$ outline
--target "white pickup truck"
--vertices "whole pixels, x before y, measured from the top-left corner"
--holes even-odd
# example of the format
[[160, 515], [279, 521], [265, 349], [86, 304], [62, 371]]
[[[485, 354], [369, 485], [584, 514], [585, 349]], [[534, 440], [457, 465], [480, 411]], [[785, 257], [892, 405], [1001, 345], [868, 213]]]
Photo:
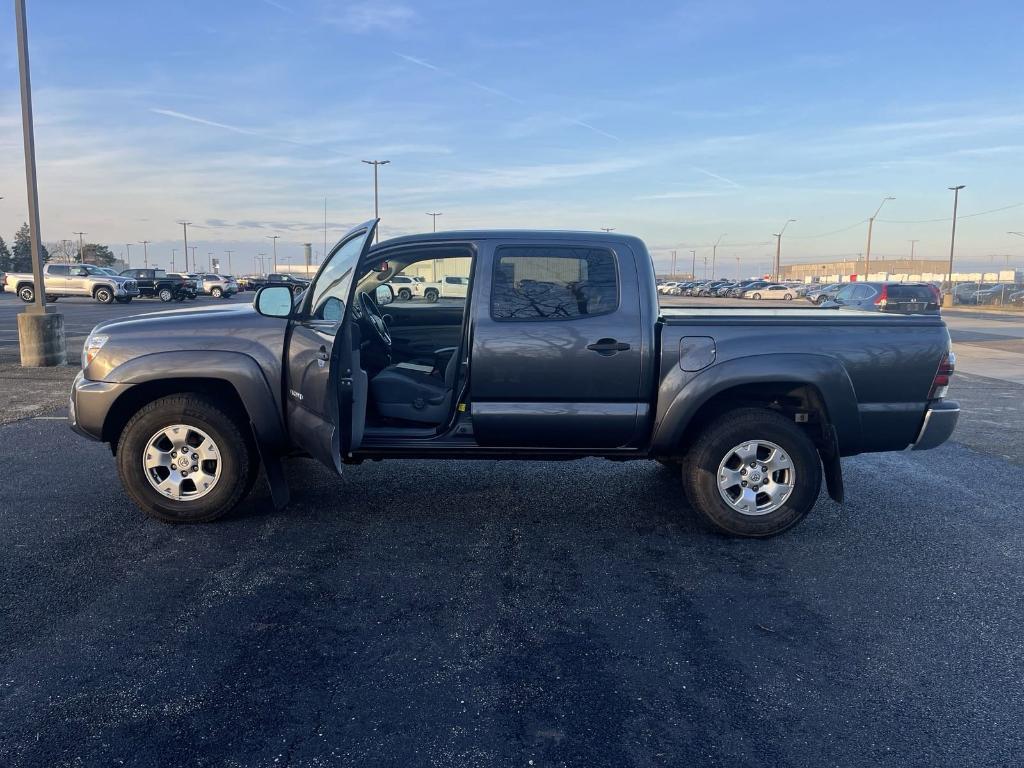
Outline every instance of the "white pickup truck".
[[469, 277], [447, 276], [436, 282], [417, 282], [412, 285], [412, 292], [414, 296], [423, 298], [430, 303], [434, 303], [440, 298], [466, 298], [469, 281]]
[[[136, 280], [116, 275], [108, 274], [98, 267], [88, 264], [47, 263], [43, 267], [45, 295], [48, 301], [54, 301], [58, 298], [80, 296], [90, 297], [101, 303], [109, 304], [114, 302], [127, 303], [140, 294]], [[27, 303], [35, 302], [35, 287], [32, 273], [7, 273], [4, 279], [4, 290], [16, 293], [21, 300]]]

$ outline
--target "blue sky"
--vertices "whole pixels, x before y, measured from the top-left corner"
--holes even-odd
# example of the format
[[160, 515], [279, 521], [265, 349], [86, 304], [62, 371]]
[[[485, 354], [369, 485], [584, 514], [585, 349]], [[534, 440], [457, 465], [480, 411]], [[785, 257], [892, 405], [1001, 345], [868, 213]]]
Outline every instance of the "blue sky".
[[[862, 252], [867, 218], [886, 195], [892, 195], [875, 228], [873, 256], [905, 255], [915, 238], [919, 256], [947, 256], [952, 184], [964, 184], [957, 250], [967, 264], [1024, 263], [1024, 240], [1005, 233], [1024, 229], [1024, 7], [1018, 2], [751, 2], [515, 3], [306, 0], [80, 2], [28, 0], [44, 241], [71, 238], [79, 229], [116, 250], [146, 238], [161, 265], [180, 236], [179, 218], [190, 218], [200, 255], [232, 248], [244, 266], [279, 233], [279, 252], [298, 260], [302, 241], [322, 250], [323, 203], [327, 197], [330, 238], [372, 214], [372, 170], [358, 160], [375, 157], [393, 161], [381, 171], [383, 235], [428, 230], [427, 211], [441, 211], [440, 228], [525, 227], [597, 229], [606, 226], [645, 237], [658, 259], [697, 247], [699, 259], [723, 232], [719, 257], [749, 273], [767, 261], [771, 236], [790, 217], [783, 259], [801, 262]], [[9, 7], [0, 12], [0, 225], [5, 239], [26, 219], [13, 17]]]

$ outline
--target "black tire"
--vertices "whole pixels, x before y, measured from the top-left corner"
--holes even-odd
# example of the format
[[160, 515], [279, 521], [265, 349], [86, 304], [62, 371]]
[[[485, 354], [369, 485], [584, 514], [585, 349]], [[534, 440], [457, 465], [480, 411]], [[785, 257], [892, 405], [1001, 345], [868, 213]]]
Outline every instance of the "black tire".
[[[255, 445], [241, 423], [205, 396], [187, 393], [163, 397], [143, 407], [130, 419], [120, 436], [117, 453], [118, 472], [124, 487], [131, 499], [149, 516], [166, 523], [197, 523], [210, 522], [228, 513], [250, 492], [258, 473], [258, 455]], [[174, 424], [182, 424], [202, 429], [216, 443], [222, 463], [220, 476], [212, 490], [206, 495], [194, 500], [178, 501], [165, 497], [153, 488], [146, 476], [142, 461], [149, 439], [161, 429]]]
[[217, 300], [223, 296], [223, 291], [219, 287], [215, 287], [211, 289], [210, 295]]
[[439, 293], [435, 290], [431, 289], [426, 291], [424, 296], [425, 300], [429, 303], [436, 303], [439, 298]]
[[55, 295], [46, 295], [46, 301], [49, 303], [53, 303], [57, 302], [59, 297]]
[[784, 300], [789, 301], [793, 299], [793, 295], [789, 294], [785, 294], [784, 296]]
[[407, 301], [411, 300], [412, 296], [411, 291], [407, 288], [403, 288], [398, 291], [398, 298], [402, 301]]
[[[819, 496], [822, 476], [820, 460], [814, 444], [804, 431], [793, 422], [777, 412], [761, 408], [740, 408], [723, 415], [709, 425], [693, 444], [683, 465], [683, 477], [686, 494], [692, 506], [720, 531], [734, 536], [760, 538], [776, 535], [796, 525], [811, 511]], [[746, 441], [769, 441], [781, 448], [789, 457], [795, 474], [792, 491], [779, 508], [764, 514], [744, 514], [726, 502], [718, 486], [719, 464], [727, 458], [733, 449]]]
[[755, 300], [761, 300], [762, 298], [761, 294], [759, 293], [754, 293], [752, 298]]
[[24, 285], [18, 288], [18, 296], [24, 303], [32, 303], [35, 299], [34, 289], [32, 286]]
[[113, 290], [104, 286], [100, 286], [94, 290], [93, 297], [96, 301], [102, 304], [109, 304], [113, 303], [115, 298]]
[[157, 297], [163, 302], [166, 303], [172, 301], [174, 297], [173, 291], [169, 288], [165, 287], [160, 289], [157, 293]]
[[180, 302], [184, 302], [187, 298], [185, 294], [179, 294], [179, 295], [175, 297], [175, 300], [180, 303]]

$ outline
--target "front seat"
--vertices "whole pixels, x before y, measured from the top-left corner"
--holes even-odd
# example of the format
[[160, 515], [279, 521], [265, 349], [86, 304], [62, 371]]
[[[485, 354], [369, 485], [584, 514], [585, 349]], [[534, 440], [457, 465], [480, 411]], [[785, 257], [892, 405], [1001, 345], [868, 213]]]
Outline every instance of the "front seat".
[[432, 368], [401, 363], [387, 367], [375, 376], [370, 382], [371, 396], [379, 414], [384, 417], [432, 425], [439, 425], [446, 420], [451, 408], [456, 376], [458, 368], [458, 350], [455, 346], [436, 350], [434, 354], [434, 364]]

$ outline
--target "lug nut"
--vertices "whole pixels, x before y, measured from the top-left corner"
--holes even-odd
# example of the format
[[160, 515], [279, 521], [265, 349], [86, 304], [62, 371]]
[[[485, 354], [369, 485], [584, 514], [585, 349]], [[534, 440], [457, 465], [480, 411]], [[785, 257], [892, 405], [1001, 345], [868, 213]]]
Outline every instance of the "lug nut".
[[747, 487], [747, 483], [746, 481], [742, 481], [741, 484], [742, 487]]
[[171, 458], [176, 458], [177, 455], [175, 451], [172, 451], [171, 454]]
[[747, 473], [747, 471], [745, 467], [741, 470], [741, 475], [745, 476]]
[[186, 470], [181, 472], [182, 477], [187, 477], [188, 475], [188, 471]]

